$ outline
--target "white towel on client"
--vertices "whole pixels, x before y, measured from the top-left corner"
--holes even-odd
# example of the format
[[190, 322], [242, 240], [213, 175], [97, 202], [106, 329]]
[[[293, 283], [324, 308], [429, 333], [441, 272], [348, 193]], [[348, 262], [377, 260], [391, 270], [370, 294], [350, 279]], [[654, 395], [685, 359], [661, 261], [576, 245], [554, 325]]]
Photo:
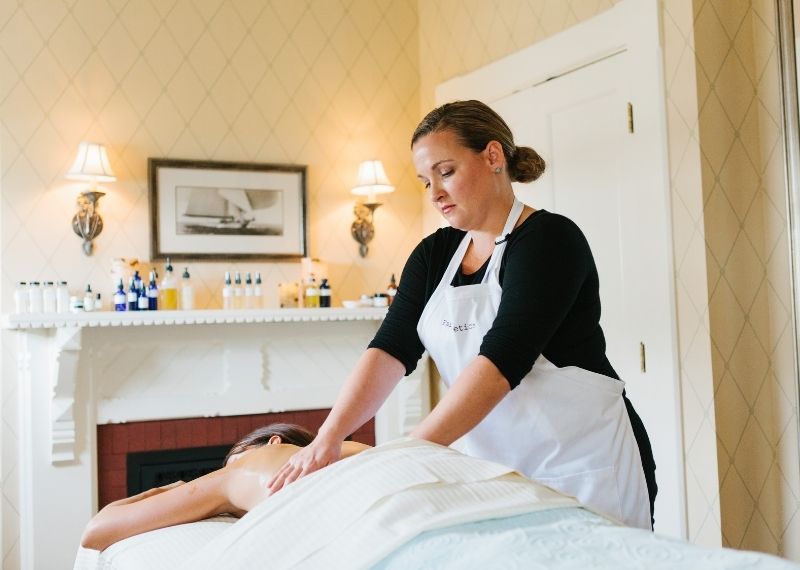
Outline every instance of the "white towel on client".
[[466, 456], [449, 448], [419, 440], [401, 439], [373, 448], [314, 473], [292, 484], [259, 505], [182, 565], [187, 570], [223, 568], [342, 568], [353, 569], [370, 567], [396, 548], [426, 530], [474, 521], [516, 515], [550, 508], [579, 506], [576, 500], [525, 478], [508, 467]]

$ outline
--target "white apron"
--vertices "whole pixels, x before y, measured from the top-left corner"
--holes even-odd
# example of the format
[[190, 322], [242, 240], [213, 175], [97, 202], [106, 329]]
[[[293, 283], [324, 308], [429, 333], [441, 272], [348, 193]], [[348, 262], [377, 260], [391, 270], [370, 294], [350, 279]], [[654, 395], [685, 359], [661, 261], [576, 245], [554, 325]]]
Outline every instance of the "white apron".
[[[540, 355], [531, 371], [478, 425], [454, 444], [467, 454], [511, 466], [527, 476], [579, 499], [584, 505], [631, 526], [651, 529], [648, 493], [639, 452], [622, 396], [624, 382], [576, 367], [558, 368]], [[424, 308], [417, 329], [421, 341], [435, 362], [444, 381], [449, 387], [477, 355], [483, 338], [494, 322], [500, 302], [499, 268], [506, 243], [496, 244], [481, 284], [452, 287], [451, 283], [462, 261], [471, 239], [469, 231], [454, 254], [441, 281]], [[503, 231], [503, 237], [512, 231], [523, 209], [523, 204], [515, 200]]]

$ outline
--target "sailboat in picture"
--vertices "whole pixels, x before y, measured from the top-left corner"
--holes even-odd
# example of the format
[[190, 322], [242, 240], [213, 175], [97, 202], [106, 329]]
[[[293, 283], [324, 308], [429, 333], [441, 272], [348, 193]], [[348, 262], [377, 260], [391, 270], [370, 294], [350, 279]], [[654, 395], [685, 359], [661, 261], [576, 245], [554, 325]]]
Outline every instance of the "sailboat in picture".
[[206, 187], [188, 186], [177, 186], [176, 191], [176, 229], [178, 234], [237, 235], [260, 235], [281, 236], [284, 231], [283, 198], [281, 190]]

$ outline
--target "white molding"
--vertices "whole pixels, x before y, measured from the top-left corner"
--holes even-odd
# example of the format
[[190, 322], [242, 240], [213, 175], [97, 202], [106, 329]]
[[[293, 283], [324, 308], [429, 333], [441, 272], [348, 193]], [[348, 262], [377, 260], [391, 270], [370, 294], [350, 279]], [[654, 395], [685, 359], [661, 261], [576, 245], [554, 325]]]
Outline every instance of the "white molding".
[[[618, 3], [612, 8], [544, 40], [522, 49], [481, 68], [453, 78], [436, 87], [436, 104], [463, 98], [465, 92], [471, 97], [488, 103], [510, 94], [539, 84], [624, 50], [629, 45], [632, 27], [628, 22], [640, 22], [642, 13], [648, 10], [647, 2], [637, 0]], [[530, 62], [535, 62], [533, 69]]]
[[82, 346], [81, 339], [82, 328], [63, 328], [58, 330], [54, 340], [54, 364], [52, 372], [52, 393], [50, 405], [51, 441], [51, 463], [70, 462], [76, 460], [76, 426], [74, 411], [78, 373], [78, 363]]
[[230, 310], [172, 311], [98, 312], [59, 314], [38, 314], [4, 315], [0, 321], [0, 328], [11, 330], [46, 329], [68, 327], [96, 327], [161, 326], [207, 324], [232, 324], [298, 322], [326, 322], [374, 320], [379, 321], [385, 317], [387, 308], [361, 308], [355, 309], [333, 308], [299, 309]]

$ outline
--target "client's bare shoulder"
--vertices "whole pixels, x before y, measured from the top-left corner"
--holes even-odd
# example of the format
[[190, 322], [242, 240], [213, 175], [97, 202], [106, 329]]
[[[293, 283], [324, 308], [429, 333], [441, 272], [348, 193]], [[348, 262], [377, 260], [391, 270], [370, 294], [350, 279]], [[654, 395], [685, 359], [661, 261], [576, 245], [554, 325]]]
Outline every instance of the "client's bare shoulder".
[[277, 472], [301, 447], [289, 444], [274, 444], [262, 446], [245, 451], [237, 460], [224, 468], [228, 473], [227, 493], [231, 504], [241, 511], [247, 512], [270, 495], [266, 485]]
[[350, 457], [372, 447], [368, 445], [362, 443], [351, 441], [346, 441], [342, 443], [341, 454], [341, 459], [346, 459], [344, 458]]

